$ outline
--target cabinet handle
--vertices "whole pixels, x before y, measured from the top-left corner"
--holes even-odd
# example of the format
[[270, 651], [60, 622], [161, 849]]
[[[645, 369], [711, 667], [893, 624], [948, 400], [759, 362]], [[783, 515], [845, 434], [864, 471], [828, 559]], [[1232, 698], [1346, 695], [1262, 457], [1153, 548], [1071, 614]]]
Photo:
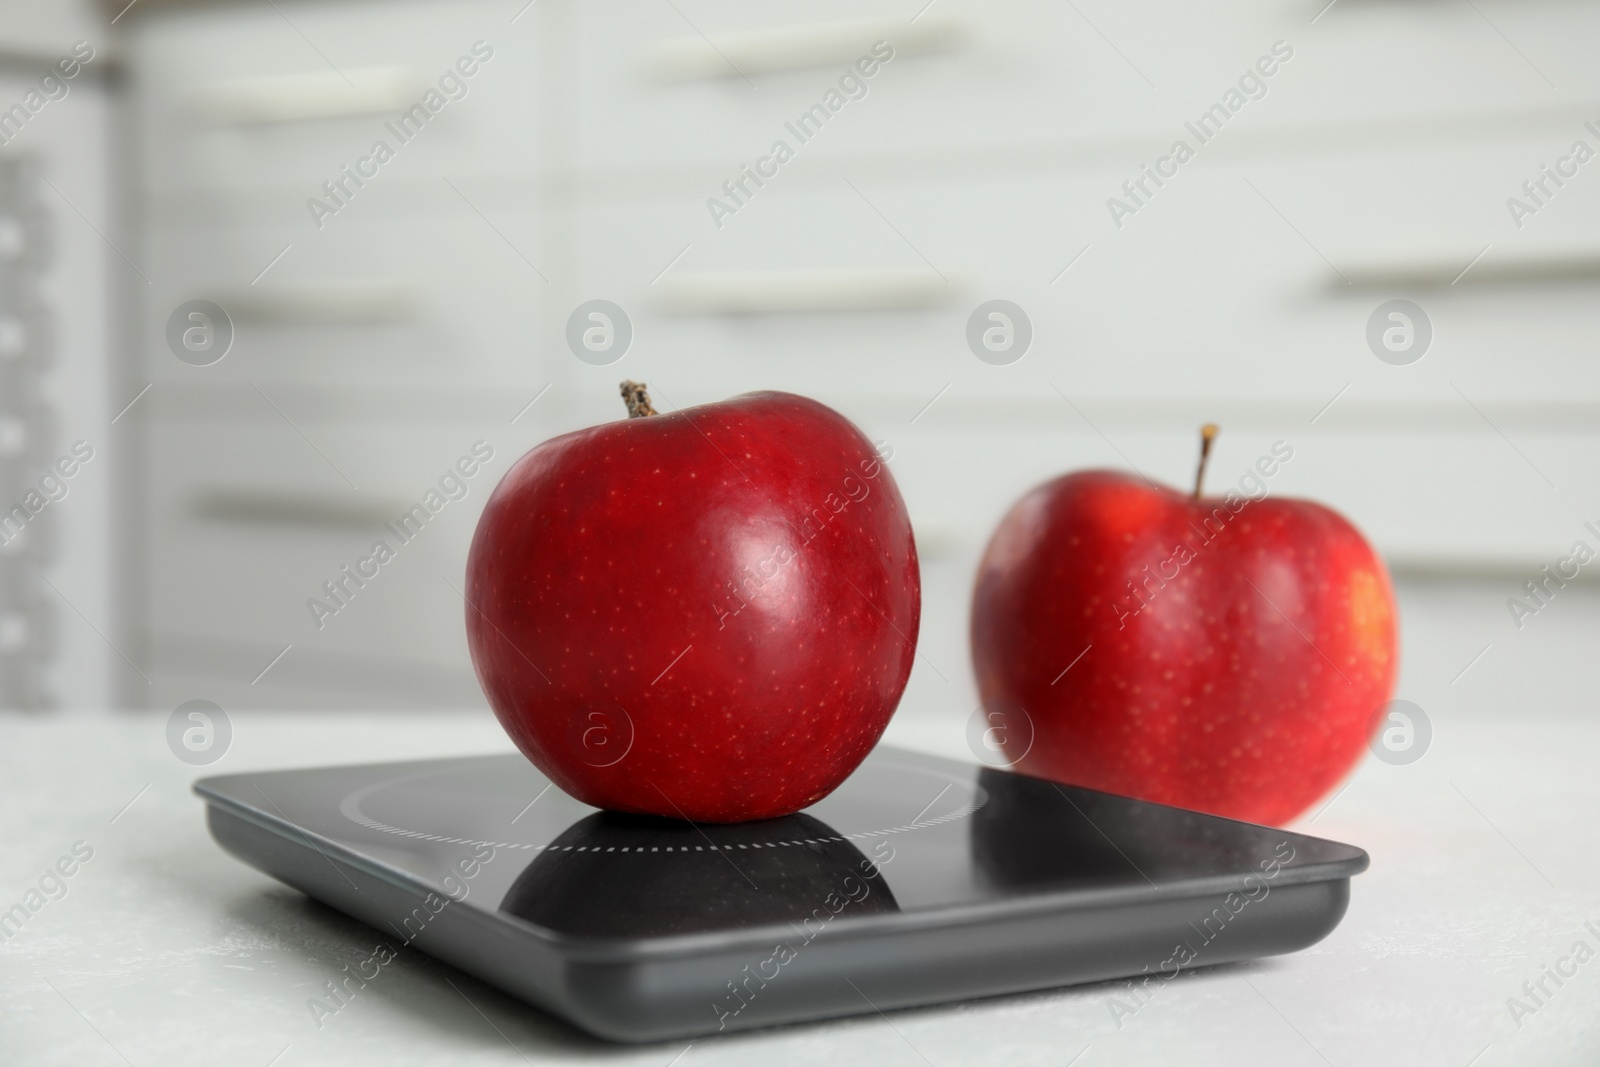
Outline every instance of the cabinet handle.
[[193, 103], [203, 116], [218, 124], [267, 124], [399, 112], [415, 103], [425, 90], [424, 80], [416, 71], [401, 66], [347, 69], [348, 79], [334, 72], [312, 72], [225, 80], [201, 84], [192, 91]]
[[303, 492], [262, 490], [251, 491], [217, 488], [204, 488], [197, 491], [191, 501], [191, 514], [202, 520], [257, 526], [293, 526], [372, 531], [405, 511], [404, 505], [383, 501], [355, 501]]
[[887, 41], [899, 56], [951, 51], [963, 44], [969, 35], [964, 23], [948, 17], [930, 16], [913, 23], [902, 20], [871, 20], [794, 26], [680, 38], [658, 43], [653, 50], [652, 66], [658, 78], [667, 82], [735, 76], [851, 62], [869, 53], [876, 42]]
[[214, 298], [230, 315], [243, 321], [333, 324], [367, 324], [397, 321], [409, 317], [415, 311], [417, 299], [411, 285], [393, 282], [329, 282], [218, 293]]
[[939, 305], [954, 296], [955, 284], [930, 271], [898, 270], [828, 270], [824, 271], [799, 271], [690, 274], [663, 279], [657, 284], [659, 309], [670, 314], [729, 314], [913, 310]]
[[[1495, 260], [1492, 254], [1466, 268], [1468, 261], [1465, 257], [1459, 261], [1425, 261], [1344, 269], [1344, 274], [1352, 287], [1390, 289], [1530, 284], [1600, 279], [1600, 255], [1557, 255]], [[1338, 291], [1346, 289], [1343, 279], [1335, 278], [1329, 284]]]

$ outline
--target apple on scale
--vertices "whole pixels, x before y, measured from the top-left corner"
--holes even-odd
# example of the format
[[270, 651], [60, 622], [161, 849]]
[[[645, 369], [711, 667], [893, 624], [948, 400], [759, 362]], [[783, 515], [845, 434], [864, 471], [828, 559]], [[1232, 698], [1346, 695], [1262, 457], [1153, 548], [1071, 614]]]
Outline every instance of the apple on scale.
[[787, 815], [814, 803], [835, 789], [873, 749], [901, 698], [911, 669], [920, 618], [920, 578], [911, 522], [884, 457], [851, 421], [816, 401], [782, 392], [757, 392], [664, 414], [656, 413], [643, 383], [621, 383], [629, 418], [556, 437], [535, 447], [514, 464], [486, 502], [467, 561], [466, 617], [469, 648], [484, 694], [515, 744], [544, 774], [578, 800], [596, 807], [706, 822], [734, 822]]

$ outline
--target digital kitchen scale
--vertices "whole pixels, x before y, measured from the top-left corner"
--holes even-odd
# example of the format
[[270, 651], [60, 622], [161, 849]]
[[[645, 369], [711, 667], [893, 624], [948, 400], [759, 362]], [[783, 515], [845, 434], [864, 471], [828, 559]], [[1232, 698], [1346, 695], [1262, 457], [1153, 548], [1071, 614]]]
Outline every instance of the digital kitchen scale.
[[881, 746], [837, 791], [800, 814], [768, 821], [717, 826], [601, 812], [568, 798], [519, 754], [229, 775], [197, 781], [214, 838], [241, 860], [371, 925], [395, 954], [414, 947], [609, 1040], [654, 1041], [1131, 976], [1156, 985], [1189, 969], [1302, 949], [1330, 933], [1346, 911], [1350, 877], [1367, 868], [1367, 854], [1351, 846]]

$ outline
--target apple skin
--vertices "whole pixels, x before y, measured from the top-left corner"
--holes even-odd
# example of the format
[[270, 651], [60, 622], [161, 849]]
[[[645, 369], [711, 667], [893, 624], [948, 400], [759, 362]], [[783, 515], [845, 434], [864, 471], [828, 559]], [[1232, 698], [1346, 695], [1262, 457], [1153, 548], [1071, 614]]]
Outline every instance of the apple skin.
[[[1394, 686], [1398, 663], [1396, 611], [1388, 573], [1372, 548], [1348, 521], [1323, 505], [1292, 499], [1195, 498], [1115, 471], [1088, 471], [1066, 475], [1031, 491], [1006, 515], [984, 553], [975, 588], [970, 640], [984, 707], [1001, 710], [1000, 748], [1024, 773], [1252, 822], [1280, 825], [1307, 809], [1359, 761]], [[1005, 710], [1018, 708], [1027, 715], [1005, 724]]]
[[873, 749], [901, 698], [911, 669], [920, 620], [920, 578], [910, 519], [884, 458], [851, 422], [818, 402], [788, 394], [765, 391], [671, 413], [622, 420], [557, 437], [528, 451], [505, 475], [482, 511], [467, 563], [467, 637], [477, 675], [492, 708], [517, 747], [550, 779], [581, 802], [612, 810], [718, 823], [782, 817], [814, 803], [836, 788]]

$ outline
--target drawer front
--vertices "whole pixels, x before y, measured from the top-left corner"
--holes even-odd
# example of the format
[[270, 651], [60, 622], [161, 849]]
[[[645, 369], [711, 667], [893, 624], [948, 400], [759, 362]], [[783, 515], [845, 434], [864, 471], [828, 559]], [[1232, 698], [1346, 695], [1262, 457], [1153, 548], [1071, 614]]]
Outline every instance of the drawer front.
[[[484, 203], [482, 216], [441, 181], [426, 194], [373, 203], [365, 216], [336, 219], [321, 232], [268, 216], [255, 225], [161, 227], [147, 237], [150, 278], [144, 330], [147, 372], [159, 383], [299, 383], [357, 390], [433, 386], [523, 389], [541, 379], [539, 341], [552, 268], [542, 273], [543, 228], [534, 212]], [[210, 300], [225, 311], [232, 328], [231, 348], [216, 362], [199, 366], [178, 357], [168, 331], [176, 311], [194, 299]], [[220, 335], [198, 336], [197, 343], [221, 345]], [[201, 365], [216, 348], [192, 356]]]
[[[1512, 116], [1559, 102], [1546, 77], [1569, 86], [1584, 67], [1573, 26], [1600, 31], [1600, 11], [1574, 3], [1482, 15], [1470, 5], [1342, 4], [1319, 17], [1296, 0], [1219, 7], [1178, 3], [1062, 5], [1039, 0], [946, 0], [917, 14], [915, 5], [822, 3], [797, 16], [794, 5], [716, 0], [674, 8], [601, 1], [563, 8], [557, 31], [577, 46], [553, 59], [562, 65], [564, 140], [583, 169], [630, 172], [649, 182], [665, 166], [714, 163], [734, 181], [783, 140], [796, 156], [783, 170], [815, 157], [875, 157], [899, 166], [1000, 170], [1028, 164], [1040, 149], [1068, 156], [1137, 147], [1161, 149], [1209, 113], [1215, 126], [1281, 131], [1326, 124], [1329, 136], [1360, 142], [1385, 135], [1398, 122], [1468, 116]], [[878, 35], [891, 58], [860, 78], [840, 52], [806, 50], [819, 33]], [[663, 78], [662, 51], [675, 55], [687, 49], [723, 58], [720, 76]], [[949, 28], [940, 46], [927, 50], [928, 21]], [[784, 40], [795, 60], [791, 69], [771, 69]], [[754, 66], [743, 73], [735, 56]]]
[[526, 448], [528, 436], [469, 427], [352, 427], [307, 423], [299, 429], [280, 425], [157, 425], [149, 430], [147, 612], [142, 625], [165, 640], [211, 641], [278, 651], [289, 645], [321, 658], [458, 667], [466, 662], [461, 592], [467, 550], [482, 504], [508, 466]]
[[359, 200], [367, 191], [344, 167], [373, 185], [459, 172], [461, 168], [526, 172], [537, 166], [540, 113], [533, 14], [511, 22], [516, 10], [486, 0], [446, 3], [423, 0], [375, 5], [364, 0], [332, 3], [231, 4], [150, 14], [134, 21], [130, 49], [136, 57], [135, 95], [141, 126], [137, 147], [147, 190], [286, 187], [302, 202], [315, 196], [336, 207], [323, 182], [343, 182], [345, 195]]

